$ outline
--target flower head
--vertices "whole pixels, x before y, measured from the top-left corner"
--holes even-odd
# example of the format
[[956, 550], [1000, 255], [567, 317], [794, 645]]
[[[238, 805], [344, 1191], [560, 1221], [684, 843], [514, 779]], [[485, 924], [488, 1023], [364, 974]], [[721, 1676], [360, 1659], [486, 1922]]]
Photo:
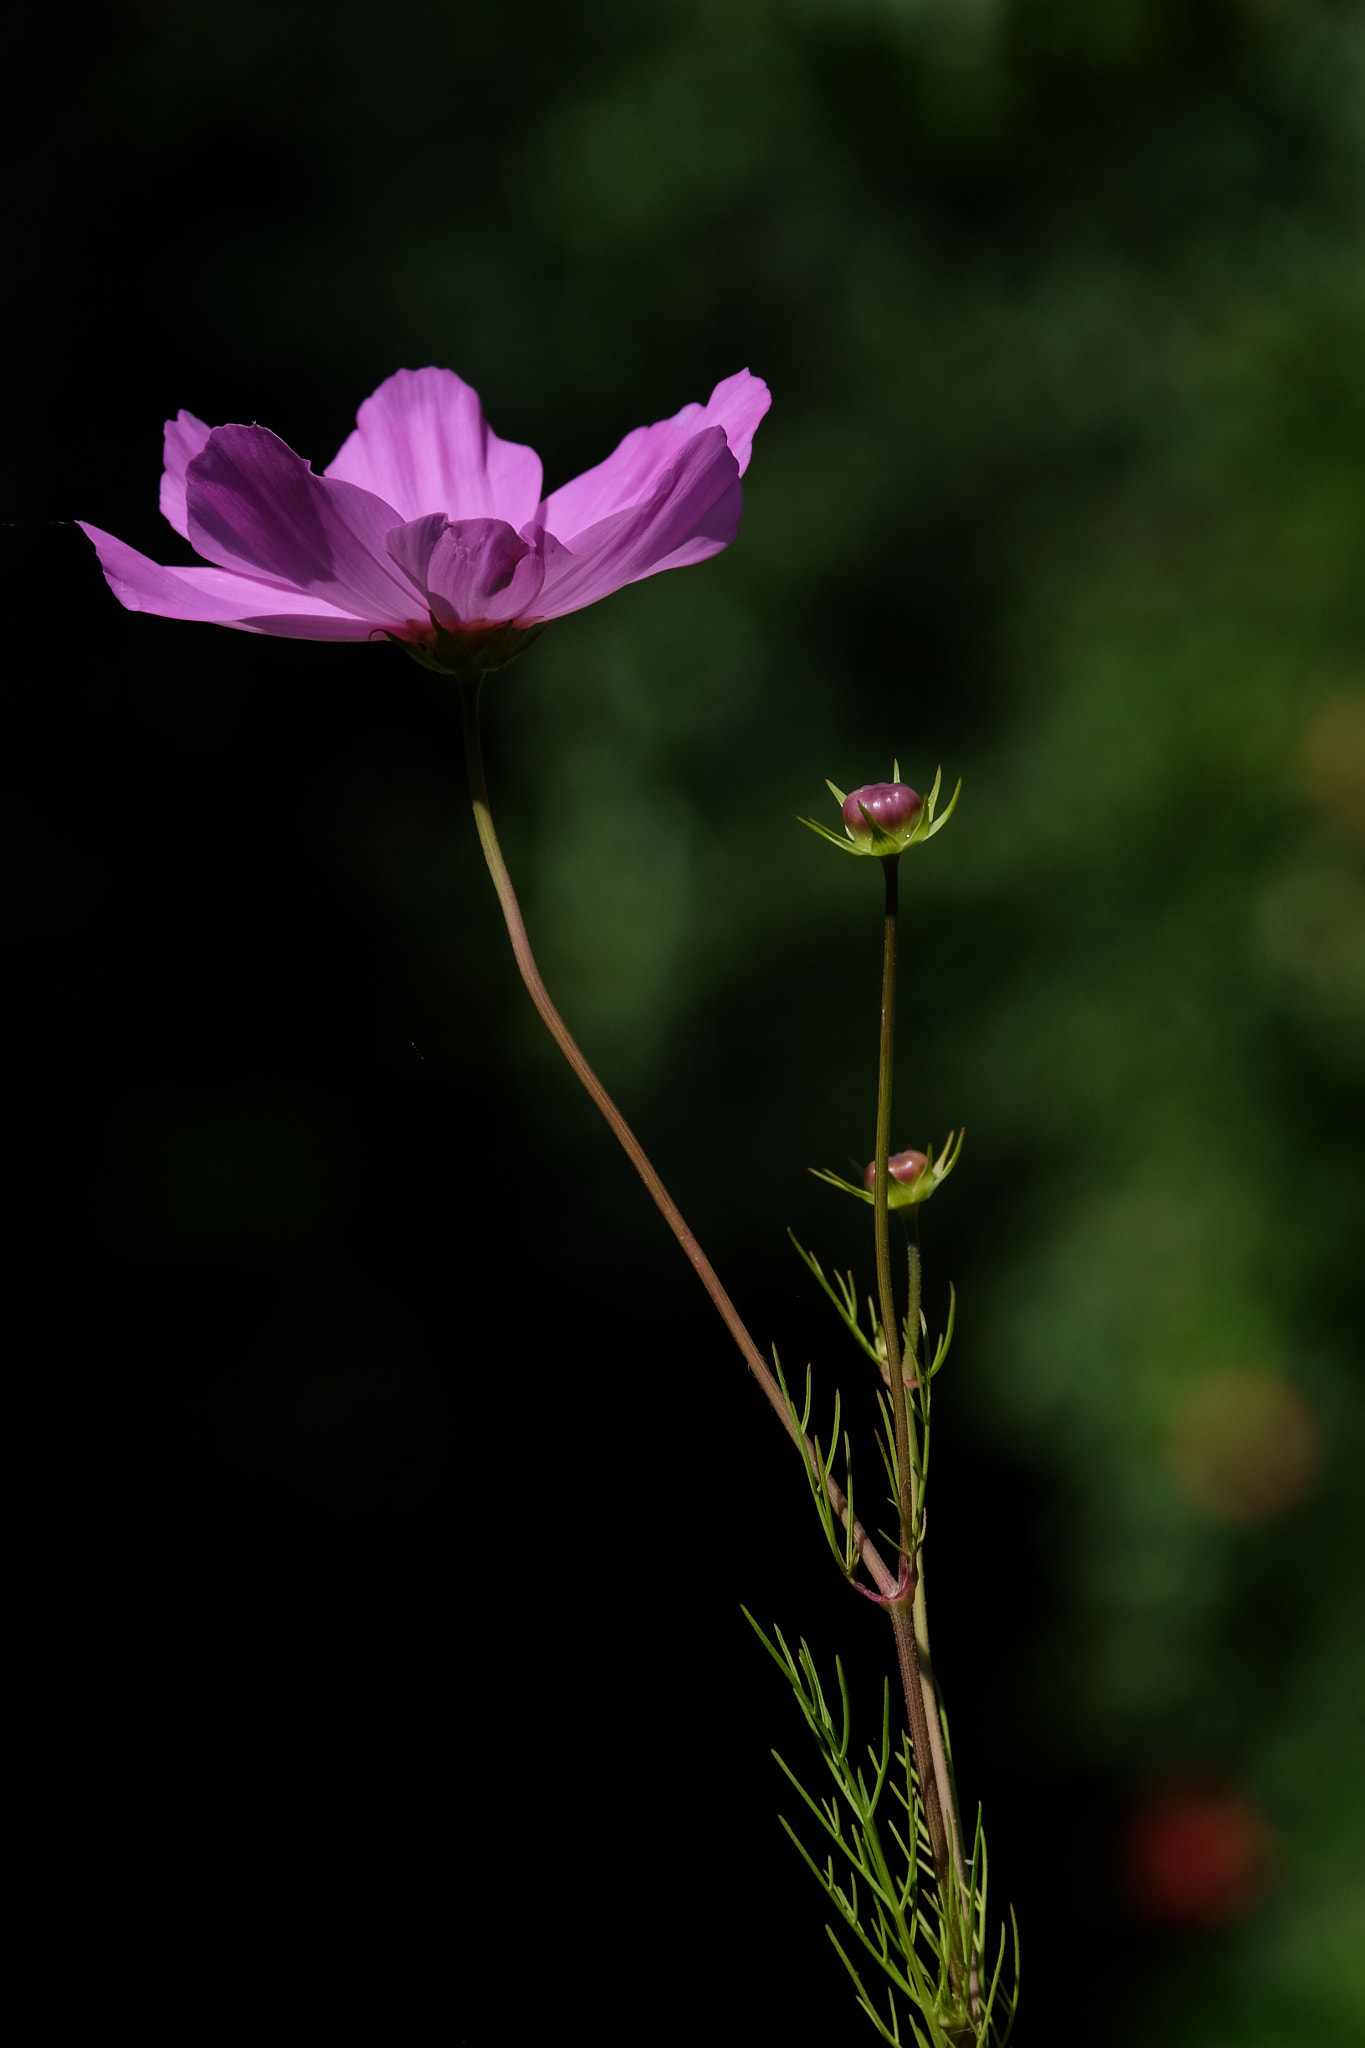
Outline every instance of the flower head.
[[532, 449], [499, 440], [485, 424], [477, 394], [450, 370], [395, 372], [359, 409], [356, 428], [320, 476], [273, 433], [258, 425], [211, 428], [185, 411], [166, 425], [160, 510], [204, 560], [191, 567], [165, 567], [83, 521], [112, 590], [126, 608], [285, 637], [331, 640], [394, 639], [425, 664], [445, 671], [500, 666], [531, 632], [636, 580], [714, 556], [735, 538], [742, 511], [741, 485], [755, 431], [771, 401], [766, 385], [744, 370], [718, 384], [706, 405], [690, 404], [669, 420], [634, 429], [604, 461], [545, 497], [540, 460]]
[[[913, 1208], [929, 1198], [953, 1170], [961, 1153], [964, 1133], [950, 1132], [940, 1153], [936, 1156], [932, 1145], [924, 1152], [911, 1148], [891, 1155], [888, 1159], [887, 1203], [890, 1210]], [[866, 1167], [861, 1186], [827, 1170], [812, 1169], [816, 1177], [870, 1204], [875, 1203], [875, 1160]]]
[[[929, 1162], [928, 1154], [911, 1148], [888, 1156], [887, 1167], [890, 1179], [904, 1187], [912, 1186], [924, 1172]], [[875, 1160], [867, 1165], [864, 1178], [867, 1190], [875, 1190], [876, 1180], [876, 1165]]]
[[898, 858], [901, 853], [928, 840], [946, 824], [954, 809], [961, 790], [960, 781], [944, 812], [935, 816], [941, 781], [941, 770], [925, 797], [899, 779], [899, 765], [894, 763], [892, 782], [864, 785], [847, 794], [831, 781], [826, 783], [841, 808], [844, 833], [843, 838], [812, 818], [803, 817], [799, 821], [844, 853], [872, 856], [882, 860]]
[[877, 831], [902, 845], [907, 843], [923, 807], [919, 793], [905, 783], [895, 782], [867, 785], [848, 794], [842, 802], [841, 813], [852, 841], [871, 847]]

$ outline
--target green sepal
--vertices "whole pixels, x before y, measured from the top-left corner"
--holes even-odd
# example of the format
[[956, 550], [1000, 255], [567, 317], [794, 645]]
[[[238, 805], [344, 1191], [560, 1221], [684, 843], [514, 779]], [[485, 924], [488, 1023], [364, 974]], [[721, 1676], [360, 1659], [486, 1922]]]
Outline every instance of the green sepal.
[[947, 807], [940, 816], [934, 816], [941, 785], [941, 769], [937, 769], [931, 790], [925, 798], [922, 810], [911, 838], [910, 844], [922, 843], [936, 834], [948, 821], [956, 807], [961, 794], [962, 782], [960, 777]]
[[490, 672], [504, 666], [531, 645], [545, 629], [545, 621], [524, 628], [510, 624], [451, 630], [442, 626], [432, 617], [430, 642], [421, 643], [392, 634], [385, 636], [424, 669], [448, 677]]
[[[859, 847], [855, 850], [880, 858], [897, 856], [915, 842], [915, 834], [918, 830], [918, 818], [914, 829], [908, 838], [902, 839], [883, 830], [877, 823], [866, 806], [860, 803], [858, 807], [871, 834], [871, 843], [869, 847]], [[922, 807], [919, 817], [923, 815]]]
[[797, 820], [843, 853], [856, 854], [869, 851], [852, 843], [848, 837], [841, 838], [822, 824], [811, 818], [798, 815]]

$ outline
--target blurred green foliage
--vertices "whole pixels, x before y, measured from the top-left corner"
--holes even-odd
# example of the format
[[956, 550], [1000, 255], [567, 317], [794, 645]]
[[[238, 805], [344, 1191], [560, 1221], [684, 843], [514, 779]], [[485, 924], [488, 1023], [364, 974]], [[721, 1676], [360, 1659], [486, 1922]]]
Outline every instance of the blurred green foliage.
[[[497, 431], [541, 448], [552, 484], [747, 361], [773, 385], [736, 548], [708, 568], [658, 579], [564, 624], [486, 690], [499, 818], [552, 990], [638, 1124], [683, 1133], [712, 1233], [735, 1254], [785, 1223], [758, 1174], [867, 1151], [875, 909], [863, 873], [787, 823], [835, 781], [966, 779], [951, 831], [907, 865], [906, 1041], [895, 1143], [920, 1145], [966, 1123], [951, 1250], [964, 1301], [964, 1428], [1046, 1479], [1058, 1604], [1032, 1680], [1053, 1751], [1141, 1791], [1167, 1771], [1209, 1770], [1262, 1809], [1280, 1846], [1274, 1888], [1252, 1915], [1171, 1955], [1131, 2025], [1173, 2048], [1278, 2048], [1358, 2039], [1365, 2025], [1363, 1340], [1365, 1302], [1365, 12], [1326, 0], [603, 0], [498, 10], [403, 0], [379, 17], [361, 3], [142, 5], [116, 25], [69, 122], [33, 144], [80, 262], [92, 161], [162, 222], [122, 306], [140, 350], [133, 388], [95, 389], [80, 429], [49, 417], [51, 502], [154, 546], [155, 427], [163, 409], [266, 420], [320, 466], [366, 391], [397, 364], [450, 363], [478, 386]], [[370, 868], [424, 974], [447, 971], [442, 856], [408, 816], [377, 825]], [[1014, 1597], [1003, 1561], [979, 1615]], [[555, 1096], [563, 1143], [587, 1115]], [[527, 1017], [525, 1059], [552, 1060]]]

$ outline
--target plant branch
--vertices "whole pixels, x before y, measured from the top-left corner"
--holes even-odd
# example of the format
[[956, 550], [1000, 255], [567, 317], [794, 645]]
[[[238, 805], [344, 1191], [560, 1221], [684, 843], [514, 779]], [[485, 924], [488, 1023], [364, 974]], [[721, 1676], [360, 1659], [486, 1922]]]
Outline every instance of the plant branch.
[[[942, 1804], [947, 1818], [953, 1864], [965, 1898], [967, 1891], [955, 1786], [943, 1739], [937, 1684], [932, 1663], [927, 1616], [927, 1593], [922, 1552], [916, 1559], [916, 1583], [914, 1601], [914, 1628], [928, 1720], [928, 1732]], [[914, 1379], [925, 1381], [931, 1361], [921, 1357], [921, 1293], [920, 1208], [915, 1205], [906, 1214], [908, 1281], [908, 1303], [905, 1321], [908, 1357]], [[917, 1517], [920, 1509], [919, 1476], [911, 1471]]]
[[882, 858], [885, 885], [885, 902], [874, 1187], [874, 1226], [877, 1284], [891, 1390], [899, 1490], [899, 1507], [904, 1552], [913, 1573], [915, 1565], [914, 1544], [915, 1498], [904, 1372], [890, 1265], [888, 1175], [893, 1084], [897, 949], [899, 856]]
[[[927, 1620], [922, 1664], [918, 1625], [925, 1610], [918, 1543], [919, 1494], [900, 1334], [891, 1272], [888, 1209], [890, 1134], [893, 1089], [897, 956], [899, 855], [882, 858], [885, 886], [883, 965], [874, 1182], [874, 1230], [879, 1304], [886, 1350], [894, 1424], [902, 1547], [909, 1578], [905, 1596], [889, 1606], [934, 1867], [941, 1894], [946, 1897], [950, 1883], [962, 1884], [961, 1856], [934, 1681], [927, 1667]], [[915, 1364], [919, 1331], [919, 1265], [917, 1244], [912, 1243], [910, 1314], [908, 1320], [911, 1365]], [[963, 1957], [953, 1956], [954, 1976], [962, 1974]]]
[[[815, 1447], [795, 1423], [780, 1386], [703, 1251], [626, 1120], [584, 1056], [548, 994], [536, 964], [515, 893], [493, 825], [483, 762], [479, 721], [479, 694], [483, 675], [476, 673], [458, 679], [470, 792], [480, 843], [501, 906], [518, 969], [536, 1010], [569, 1065], [615, 1135], [698, 1276], [787, 1434], [801, 1448], [813, 1472], [821, 1473]], [[882, 1595], [894, 1592], [898, 1581], [857, 1519], [851, 1521], [857, 1551]], [[845, 1527], [850, 1525], [847, 1498], [830, 1472], [823, 1479], [831, 1505]]]

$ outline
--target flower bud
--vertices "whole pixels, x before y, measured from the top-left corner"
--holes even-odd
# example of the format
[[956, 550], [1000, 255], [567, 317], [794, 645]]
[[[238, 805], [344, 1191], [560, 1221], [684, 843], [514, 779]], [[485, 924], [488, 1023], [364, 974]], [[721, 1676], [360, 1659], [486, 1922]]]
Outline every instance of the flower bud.
[[[892, 1210], [912, 1207], [929, 1198], [954, 1167], [960, 1154], [963, 1138], [962, 1131], [951, 1132], [937, 1157], [932, 1147], [925, 1153], [912, 1148], [891, 1155], [888, 1160], [887, 1207]], [[866, 1168], [862, 1186], [825, 1170], [813, 1169], [817, 1177], [872, 1205], [876, 1199], [875, 1161]]]
[[[928, 1164], [927, 1154], [914, 1149], [907, 1149], [889, 1156], [887, 1164], [890, 1178], [901, 1185], [908, 1187], [918, 1180]], [[875, 1191], [876, 1160], [868, 1164], [865, 1175], [867, 1189]]]
[[[842, 804], [842, 816], [851, 838], [860, 847], [871, 847], [874, 839], [874, 828], [894, 841], [896, 851], [901, 851], [908, 844], [918, 822], [922, 808], [922, 798], [912, 787], [897, 781], [863, 786], [845, 797]], [[889, 851], [879, 846], [878, 851]]]
[[844, 832], [842, 837], [812, 817], [801, 817], [800, 822], [843, 853], [886, 860], [896, 859], [906, 850], [928, 840], [946, 823], [956, 805], [961, 788], [960, 782], [945, 811], [936, 818], [935, 814], [942, 776], [937, 772], [926, 798], [899, 780], [899, 763], [893, 763], [892, 782], [862, 786], [848, 795], [830, 780], [826, 784], [840, 806]]

